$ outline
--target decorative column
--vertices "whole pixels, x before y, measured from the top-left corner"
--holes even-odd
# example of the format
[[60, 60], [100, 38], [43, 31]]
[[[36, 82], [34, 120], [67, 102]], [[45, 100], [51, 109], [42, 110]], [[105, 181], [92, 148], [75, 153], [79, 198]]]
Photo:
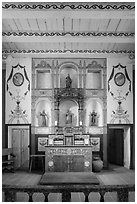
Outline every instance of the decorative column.
[[108, 168], [106, 167], [108, 166], [107, 155], [107, 80], [106, 65], [106, 59], [105, 62], [103, 70], [103, 88], [104, 92], [103, 96], [104, 94], [103, 99], [103, 159], [104, 167]]
[[59, 73], [58, 60], [56, 62], [56, 88], [59, 88]]
[[52, 90], [51, 103], [51, 132], [53, 135], [54, 131], [55, 122], [54, 117], [54, 72], [55, 68], [54, 64], [54, 60], [52, 60], [51, 73], [52, 86]]
[[78, 87], [81, 88], [82, 88], [82, 64], [80, 59], [79, 68], [79, 83]]
[[83, 125], [82, 123], [83, 129], [83, 133], [87, 133], [87, 130], [85, 122], [85, 100], [86, 100], [84, 96], [83, 103], [83, 109], [81, 114], [82, 120]]
[[[35, 114], [36, 110], [35, 109], [36, 101], [38, 98], [39, 97], [35, 96], [35, 92], [33, 90], [32, 93], [33, 94], [31, 98], [31, 132], [30, 147], [31, 147], [30, 150], [30, 154], [35, 154], [35, 117], [36, 119]], [[34, 146], [31, 145], [32, 143], [33, 145]]]
[[[57, 122], [56, 126], [59, 126], [59, 100], [58, 102], [55, 98], [54, 101], [55, 99], [54, 104], [54, 121], [58, 121]], [[56, 129], [56, 127], [54, 130], [55, 133]], [[55, 124], [54, 123], [54, 125], [55, 125]]]
[[[82, 99], [78, 99], [79, 108], [78, 111], [79, 116], [78, 114], [79, 118], [79, 119], [78, 123], [80, 127], [81, 126], [83, 125], [82, 115], [83, 111], [83, 100]], [[79, 123], [82, 122], [82, 124]]]
[[[32, 79], [31, 87], [32, 91], [31, 89], [31, 128], [30, 143], [30, 154], [35, 154], [35, 147], [34, 149], [35, 143], [35, 110], [36, 112], [35, 107], [37, 98], [35, 89], [36, 87], [36, 76], [37, 78], [35, 71], [35, 65], [32, 59], [32, 76], [31, 81]], [[31, 145], [32, 143], [33, 145], [33, 146]]]
[[84, 91], [85, 93], [86, 85], [86, 63], [84, 59], [83, 70], [83, 85]]

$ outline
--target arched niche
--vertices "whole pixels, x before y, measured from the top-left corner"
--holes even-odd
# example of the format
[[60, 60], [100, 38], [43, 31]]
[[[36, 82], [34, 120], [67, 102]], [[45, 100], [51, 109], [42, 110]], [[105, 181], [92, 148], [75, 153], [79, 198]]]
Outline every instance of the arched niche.
[[[50, 100], [46, 99], [42, 100], [39, 100], [36, 105], [35, 110], [35, 126], [38, 127], [47, 127], [51, 126], [51, 104]], [[44, 116], [46, 121], [44, 122], [43, 123]]]
[[92, 125], [91, 120], [91, 116], [90, 116], [93, 112], [94, 110], [97, 115], [96, 118], [97, 116], [97, 126], [99, 127], [103, 126], [103, 105], [101, 101], [102, 100], [96, 99], [89, 99], [86, 101], [85, 110], [85, 122], [86, 126], [90, 126]]
[[68, 63], [63, 63], [60, 67], [60, 75], [59, 80], [60, 78], [59, 82], [60, 86], [58, 87], [63, 88], [67, 87], [66, 86], [66, 78], [68, 75], [69, 74], [72, 80], [72, 86], [70, 87], [74, 88], [78, 88], [79, 87], [78, 84], [79, 83], [78, 78], [79, 74], [78, 73], [78, 67], [76, 66], [77, 65], [71, 62], [66, 62]]
[[66, 120], [66, 116], [68, 109], [72, 114], [72, 122], [71, 126], [78, 126], [78, 105], [76, 101], [68, 99], [64, 100], [63, 99], [60, 103], [59, 110], [59, 126], [63, 126], [61, 127], [67, 126]]

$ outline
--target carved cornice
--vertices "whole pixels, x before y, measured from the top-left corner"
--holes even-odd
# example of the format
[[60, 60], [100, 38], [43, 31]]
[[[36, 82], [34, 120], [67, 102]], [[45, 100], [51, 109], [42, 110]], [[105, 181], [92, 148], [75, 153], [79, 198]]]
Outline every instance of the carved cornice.
[[127, 3], [117, 5], [117, 4], [113, 3], [115, 4], [97, 4], [79, 3], [80, 4], [69, 3], [71, 4], [65, 3], [58, 4], [54, 3], [50, 4], [32, 3], [34, 4], [20, 3], [16, 4], [12, 3], [5, 3], [7, 4], [3, 4], [2, 8], [5, 9], [17, 9], [21, 10], [22, 9], [33, 10], [37, 9], [44, 10], [50, 10], [48, 9], [57, 10], [55, 9], [60, 10], [66, 9], [77, 10], [82, 10], [80, 9], [89, 10], [122, 10], [131, 10], [135, 9], [135, 7], [134, 5], [126, 4]]
[[136, 50], [86, 50], [88, 49], [84, 50], [69, 50], [71, 49], [62, 50], [56, 49], [58, 50], [33, 50], [35, 49], [26, 50], [22, 49], [24, 50], [2, 50], [2, 54], [5, 54], [3, 53], [8, 54], [38, 54], [53, 53], [84, 53], [99, 54], [103, 54], [101, 53], [108, 54], [131, 54], [133, 53], [134, 55], [135, 51]]
[[54, 89], [54, 96], [57, 101], [61, 101], [59, 100], [71, 97], [79, 100], [83, 100], [84, 96], [83, 90], [80, 88], [63, 88], [57, 89], [58, 88]]
[[2, 36], [31, 36], [29, 37], [34, 36], [47, 36], [45, 37], [51, 36], [49, 37], [54, 36], [64, 36], [69, 35], [75, 37], [81, 36], [86, 37], [84, 36], [93, 37], [103, 37], [101, 36], [106, 37], [134, 37], [135, 35], [135, 33], [131, 32], [132, 33], [122, 32], [118, 32], [120, 33], [114, 32], [2, 32]]

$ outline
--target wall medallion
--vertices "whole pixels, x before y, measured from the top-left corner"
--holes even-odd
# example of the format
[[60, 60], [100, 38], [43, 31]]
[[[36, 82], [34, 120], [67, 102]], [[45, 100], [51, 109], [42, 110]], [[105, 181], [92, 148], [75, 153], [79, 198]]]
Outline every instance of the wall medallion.
[[22, 85], [24, 81], [24, 76], [20, 73], [18, 72], [14, 74], [13, 78], [13, 82], [15, 86], [21, 86]]
[[125, 79], [126, 81], [125, 76], [122, 72], [120, 72], [116, 74], [114, 78], [115, 84], [118, 86], [123, 86], [125, 83]]

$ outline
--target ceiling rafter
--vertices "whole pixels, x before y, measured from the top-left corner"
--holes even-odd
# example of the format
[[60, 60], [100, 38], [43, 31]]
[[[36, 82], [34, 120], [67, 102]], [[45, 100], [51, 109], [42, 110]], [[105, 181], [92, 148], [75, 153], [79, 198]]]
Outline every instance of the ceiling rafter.
[[131, 37], [119, 37], [111, 36], [113, 37], [108, 36], [104, 37], [105, 36], [99, 37], [101, 36], [94, 37], [96, 36], [89, 37], [85, 36], [87, 37], [77, 36], [76, 38], [72, 36], [47, 36], [49, 37], [41, 36], [32, 36], [34, 37], [28, 36], [3, 36], [2, 38], [3, 42], [36, 42], [52, 42], [50, 43], [57, 42], [71, 42], [76, 43], [74, 42], [79, 42], [96, 43], [106, 42], [117, 43], [134, 43], [135, 41], [135, 39]]
[[32, 2], [26, 3], [20, 3], [16, 2], [14, 3], [3, 3], [2, 8], [5, 9], [28, 9], [26, 10], [31, 9], [50, 10], [54, 9], [61, 10], [65, 9], [74, 10], [80, 9], [85, 10], [121, 10], [131, 10], [135, 9], [135, 5], [134, 2], [127, 2], [127, 4], [124, 2], [116, 3], [111, 2], [111, 4], [109, 4], [106, 2], [97, 2], [99, 3], [93, 2], [74, 2], [70, 3], [66, 2], [62, 2], [50, 3], [51, 2], [45, 3], [37, 3]]
[[134, 37], [135, 35], [135, 33], [133, 32], [61, 32], [57, 31], [59, 32], [2, 32], [2, 36], [18, 36], [16, 37], [23, 36], [31, 36], [29, 37], [36, 36], [43, 36], [41, 37], [47, 36], [45, 37], [51, 36], [49, 37], [58, 36], [67, 36], [67, 35], [75, 37], [76, 35], [76, 37], [80, 36], [85, 37], [108, 37], [106, 36], [113, 37]]
[[126, 54], [135, 53], [134, 50], [90, 50], [84, 49], [86, 50], [74, 49], [70, 49], [72, 50], [66, 49], [61, 49], [63, 50], [59, 49], [61, 50], [57, 49], [59, 50], [54, 49], [53, 51], [53, 49], [47, 50], [30, 50], [32, 49], [26, 50], [15, 50], [9, 49], [11, 50], [4, 50], [2, 51], [3, 55], [5, 52], [5, 54], [16, 53], [68, 53], [66, 52], [75, 53], [99, 53], [97, 54], [102, 53], [113, 54], [124, 53]]

